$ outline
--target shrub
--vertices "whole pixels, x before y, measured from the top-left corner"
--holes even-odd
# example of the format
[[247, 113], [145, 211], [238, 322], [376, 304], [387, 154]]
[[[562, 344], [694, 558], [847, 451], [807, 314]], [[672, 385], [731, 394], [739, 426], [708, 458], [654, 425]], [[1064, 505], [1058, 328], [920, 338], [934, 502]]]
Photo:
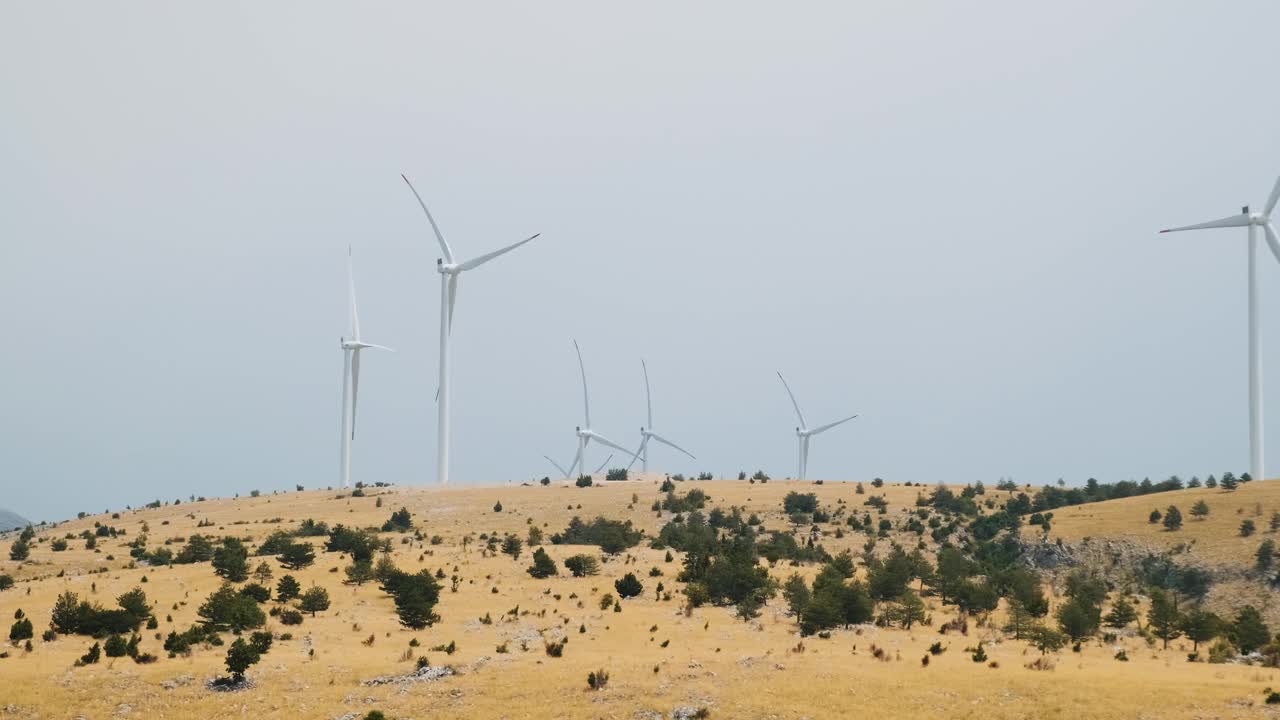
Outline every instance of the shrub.
[[589, 673], [587, 680], [589, 688], [597, 691], [602, 690], [607, 686], [609, 679], [609, 674], [605, 669], [600, 669]]
[[82, 655], [78, 662], [83, 665], [92, 664], [99, 662], [101, 652], [101, 647], [99, 643], [95, 642], [83, 656]]
[[547, 656], [558, 658], [562, 656], [564, 647], [567, 641], [565, 639], [560, 641], [548, 641], [544, 642], [544, 649]]
[[539, 547], [535, 551], [533, 556], [534, 564], [526, 570], [532, 577], [540, 579], [558, 574], [557, 567], [555, 563], [543, 548]]
[[106, 656], [110, 658], [119, 657], [127, 655], [128, 645], [122, 636], [115, 634], [109, 635], [103, 645], [103, 650]]
[[17, 642], [23, 640], [28, 640], [34, 636], [32, 621], [28, 618], [23, 617], [14, 622], [9, 633], [9, 638], [11, 642]]
[[411, 515], [407, 508], [403, 507], [400, 510], [393, 512], [389, 519], [382, 525], [382, 532], [407, 532], [413, 527], [413, 523]]
[[598, 517], [588, 524], [575, 516], [570, 522], [565, 531], [552, 536], [551, 541], [555, 544], [596, 545], [606, 553], [613, 554], [620, 552], [639, 543], [641, 539], [641, 533], [633, 527], [631, 521], [621, 522]]
[[304, 617], [301, 612], [290, 609], [281, 611], [278, 618], [281, 624], [290, 626], [302, 624]]
[[594, 556], [579, 554], [567, 558], [564, 562], [564, 566], [571, 572], [574, 577], [581, 577], [597, 575], [599, 572], [599, 564], [597, 560]]
[[271, 595], [270, 589], [254, 582], [242, 587], [239, 591], [241, 595], [252, 598], [255, 602], [262, 603], [269, 602]]
[[266, 620], [265, 615], [253, 598], [241, 594], [229, 584], [224, 584], [221, 588], [210, 595], [197, 611], [205, 624], [216, 630], [230, 630], [237, 632], [262, 626]]
[[278, 559], [282, 566], [291, 570], [298, 570], [313, 564], [315, 557], [314, 552], [309, 543], [293, 542], [285, 546], [279, 554]]
[[580, 475], [575, 482], [576, 487], [583, 488], [592, 486], [592, 478], [588, 475]]
[[626, 598], [639, 596], [643, 591], [643, 586], [633, 573], [627, 573], [624, 577], [614, 582], [615, 589], [621, 598]]
[[328, 610], [330, 606], [330, 599], [328, 593], [323, 587], [315, 586], [309, 588], [300, 596], [299, 609], [305, 612], [309, 612], [314, 616], [320, 611]]
[[297, 598], [301, 590], [301, 586], [293, 576], [289, 575], [284, 575], [277, 584], [276, 593], [276, 599], [280, 602], [284, 603]]

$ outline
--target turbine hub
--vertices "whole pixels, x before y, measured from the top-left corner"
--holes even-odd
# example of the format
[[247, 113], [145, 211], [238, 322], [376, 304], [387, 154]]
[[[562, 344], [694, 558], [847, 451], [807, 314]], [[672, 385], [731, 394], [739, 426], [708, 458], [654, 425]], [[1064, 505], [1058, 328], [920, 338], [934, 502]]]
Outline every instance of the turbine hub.
[[442, 274], [456, 274], [459, 272], [457, 264], [449, 263], [445, 263], [438, 259], [437, 267], [437, 271]]

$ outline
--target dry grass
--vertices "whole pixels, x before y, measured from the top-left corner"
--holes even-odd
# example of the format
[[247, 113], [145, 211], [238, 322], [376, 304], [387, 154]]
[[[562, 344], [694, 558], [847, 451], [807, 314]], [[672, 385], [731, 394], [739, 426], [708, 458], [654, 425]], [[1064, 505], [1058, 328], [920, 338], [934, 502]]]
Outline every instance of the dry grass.
[[[337, 499], [332, 491], [210, 501], [77, 520], [40, 534], [57, 537], [102, 522], [128, 530], [129, 537], [100, 541], [97, 555], [76, 540], [64, 554], [37, 543], [28, 564], [0, 561], [0, 570], [25, 581], [0, 595], [0, 618], [23, 608], [37, 626], [36, 650], [0, 660], [0, 712], [3, 717], [91, 717], [204, 718], [230, 716], [328, 718], [380, 708], [389, 717], [633, 717], [636, 711], [711, 706], [711, 718], [876, 716], [885, 718], [948, 717], [1015, 718], [1258, 717], [1262, 687], [1280, 687], [1280, 673], [1247, 667], [1188, 664], [1178, 651], [1154, 652], [1137, 640], [1126, 640], [1130, 663], [1115, 662], [1111, 646], [1088, 645], [1081, 654], [1063, 653], [1051, 673], [1026, 669], [1033, 656], [1021, 642], [986, 642], [996, 669], [970, 661], [957, 635], [942, 640], [953, 647], [922, 668], [918, 660], [939, 637], [934, 629], [835, 631], [830, 639], [808, 638], [798, 654], [795, 624], [775, 598], [754, 625], [735, 620], [730, 609], [703, 607], [685, 616], [679, 598], [656, 602], [653, 591], [658, 579], [673, 587], [677, 565], [664, 563], [664, 552], [637, 547], [633, 566], [619, 559], [603, 564], [599, 577], [533, 579], [524, 572], [531, 558], [482, 557], [477, 542], [464, 551], [460, 540], [467, 533], [526, 533], [530, 517], [549, 534], [561, 530], [572, 515], [629, 518], [651, 534], [663, 523], [648, 507], [660, 495], [655, 481], [648, 479], [587, 489], [558, 486], [436, 490], [416, 488], [382, 490], [383, 508], [374, 497]], [[197, 649], [192, 656], [141, 666], [123, 658], [82, 669], [71, 665], [90, 643], [79, 636], [39, 642], [56, 594], [68, 589], [108, 604], [144, 578], [164, 635], [194, 623], [199, 602], [220, 584], [208, 565], [128, 569], [126, 544], [148, 522], [152, 543], [192, 534], [201, 519], [215, 523], [201, 532], [259, 538], [310, 517], [333, 524], [378, 525], [403, 504], [426, 535], [442, 535], [441, 546], [395, 544], [395, 561], [404, 569], [457, 569], [463, 580], [456, 594], [445, 591], [438, 609], [444, 622], [418, 633], [398, 627], [390, 600], [373, 585], [343, 586], [338, 555], [318, 553], [316, 565], [296, 574], [305, 587], [315, 582], [329, 589], [333, 608], [297, 627], [271, 629], [293, 632], [248, 673], [257, 688], [240, 693], [210, 693], [202, 681], [222, 672], [223, 649]], [[840, 498], [862, 510], [851, 484], [684, 483], [708, 491], [717, 506], [740, 505], [760, 514], [769, 528], [782, 529], [781, 498], [789, 490], [815, 491], [828, 508]], [[1175, 502], [1189, 509], [1192, 492], [1057, 512], [1053, 531], [1069, 537], [1147, 530], [1145, 512]], [[1232, 496], [1206, 491], [1216, 514], [1200, 528], [1188, 519], [1185, 538], [1198, 537], [1197, 548], [1258, 543], [1217, 538], [1237, 505], [1280, 495], [1257, 483]], [[407, 649], [413, 637], [421, 643], [414, 653], [462, 669], [462, 675], [411, 686], [363, 686], [361, 680], [413, 670]], [[622, 613], [599, 611], [598, 599], [626, 571], [637, 571], [647, 590], [624, 604]], [[889, 498], [892, 516], [912, 503], [920, 489], [892, 486], [879, 490]], [[824, 538], [828, 550], [859, 549], [866, 536], [850, 532], [844, 539]], [[609, 671], [608, 688], [592, 693], [584, 682], [589, 672], [603, 668]], [[561, 659], [546, 656], [542, 638], [569, 638]], [[586, 548], [547, 546], [556, 562]], [[459, 647], [452, 657], [426, 649], [452, 641]], [[147, 632], [142, 649], [163, 655], [159, 641]], [[883, 647], [888, 662], [877, 661], [866, 648]], [[664, 567], [664, 578], [647, 577], [650, 566]], [[793, 570], [780, 565], [773, 572], [780, 580]], [[934, 608], [935, 623], [949, 615]], [[491, 511], [500, 498], [505, 512]]]

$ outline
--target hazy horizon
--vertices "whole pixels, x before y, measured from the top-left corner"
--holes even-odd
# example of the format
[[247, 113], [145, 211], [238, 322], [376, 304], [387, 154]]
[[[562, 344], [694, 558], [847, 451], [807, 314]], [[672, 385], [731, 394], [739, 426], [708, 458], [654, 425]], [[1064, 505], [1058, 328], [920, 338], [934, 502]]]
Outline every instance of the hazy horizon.
[[[811, 424], [861, 417], [812, 440], [810, 478], [918, 482], [1135, 480], [1247, 471], [1245, 231], [1156, 235], [1156, 230], [1262, 207], [1280, 169], [1273, 94], [1262, 89], [1280, 6], [1264, 3], [1130, 2], [1066, 6], [997, 2], [966, 8], [943, 2], [804, 5], [661, 3], [626, 9], [585, 4], [426, 7], [414, 4], [12, 4], [0, 9], [0, 193], [0, 296], [11, 347], [2, 360], [4, 507], [36, 521], [159, 500], [336, 485], [348, 244], [352, 245], [364, 336], [399, 352], [364, 354], [352, 480], [418, 485], [434, 482], [439, 295], [435, 239], [399, 174], [414, 180], [459, 256], [472, 257], [541, 231], [540, 239], [461, 278], [453, 339], [455, 484], [519, 482], [557, 473], [541, 456], [569, 464], [582, 411], [574, 338], [583, 346], [596, 431], [634, 447], [644, 415], [643, 356], [653, 384], [655, 430], [698, 455], [698, 462], [655, 446], [654, 471], [796, 474], [795, 415], [775, 372], [785, 374]], [[1268, 441], [1280, 431], [1280, 265], [1259, 247]], [[1280, 476], [1280, 443], [1268, 442], [1270, 477]], [[590, 470], [609, 453], [592, 447]]]

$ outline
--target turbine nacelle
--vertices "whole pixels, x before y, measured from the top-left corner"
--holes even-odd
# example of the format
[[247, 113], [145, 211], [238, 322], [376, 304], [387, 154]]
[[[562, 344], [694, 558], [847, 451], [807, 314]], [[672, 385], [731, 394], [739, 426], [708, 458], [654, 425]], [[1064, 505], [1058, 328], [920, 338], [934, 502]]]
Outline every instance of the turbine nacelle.
[[461, 269], [458, 263], [446, 263], [443, 259], [437, 258], [437, 272], [443, 275], [456, 275], [460, 273]]

